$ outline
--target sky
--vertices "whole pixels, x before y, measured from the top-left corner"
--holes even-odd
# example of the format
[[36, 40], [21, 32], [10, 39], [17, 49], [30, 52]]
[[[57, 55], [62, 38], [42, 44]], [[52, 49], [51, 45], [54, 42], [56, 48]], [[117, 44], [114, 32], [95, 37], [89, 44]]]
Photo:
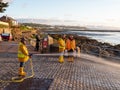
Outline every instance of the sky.
[[2, 0], [9, 2], [9, 6], [5, 12], [6, 13], [1, 13], [1, 15], [7, 15], [14, 18], [27, 18], [42, 19], [46, 19], [53, 20], [51, 19], [58, 20], [70, 20], [74, 22], [76, 22], [76, 24], [85, 25], [95, 25], [102, 26], [100, 25], [107, 26], [116, 27], [120, 28], [120, 0]]

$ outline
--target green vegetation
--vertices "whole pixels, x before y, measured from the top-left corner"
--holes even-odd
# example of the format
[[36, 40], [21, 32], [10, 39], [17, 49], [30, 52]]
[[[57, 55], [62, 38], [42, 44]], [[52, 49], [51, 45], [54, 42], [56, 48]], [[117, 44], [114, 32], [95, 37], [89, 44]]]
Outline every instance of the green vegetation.
[[0, 1], [0, 13], [4, 13], [3, 12], [7, 10], [4, 8], [8, 7], [8, 3], [3, 3], [5, 2]]
[[73, 30], [87, 30], [88, 28], [87, 27], [79, 26], [73, 26], [59, 25], [55, 25], [53, 26], [44, 24], [30, 23], [22, 23], [22, 25], [34, 27], [32, 28], [39, 28], [41, 30], [53, 30], [57, 31], [65, 29], [66, 30], [70, 30], [68, 29]]
[[50, 27], [52, 26], [43, 24], [30, 23], [22, 23], [21, 25], [27, 26], [31, 27], [35, 29], [39, 29], [43, 31], [46, 30], [50, 30]]
[[31, 23], [22, 23], [22, 25], [28, 26], [36, 28], [37, 27], [42, 27], [43, 28], [50, 27], [50, 25], [41, 24]]
[[21, 25], [20, 28], [20, 30], [27, 31], [33, 29], [31, 27], [23, 25]]

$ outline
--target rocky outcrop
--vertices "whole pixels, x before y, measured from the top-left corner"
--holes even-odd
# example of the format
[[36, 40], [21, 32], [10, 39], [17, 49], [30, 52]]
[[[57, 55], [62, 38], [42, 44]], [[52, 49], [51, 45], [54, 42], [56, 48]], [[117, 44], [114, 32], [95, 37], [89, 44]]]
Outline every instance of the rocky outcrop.
[[13, 28], [11, 31], [13, 40], [16, 41], [20, 41], [20, 39], [22, 36], [22, 31], [18, 28]]
[[21, 37], [25, 37], [29, 42], [30, 40], [33, 36], [35, 33], [36, 35], [36, 30], [23, 31], [19, 29], [21, 28], [12, 28], [12, 31], [11, 31], [13, 38], [14, 41], [19, 41]]

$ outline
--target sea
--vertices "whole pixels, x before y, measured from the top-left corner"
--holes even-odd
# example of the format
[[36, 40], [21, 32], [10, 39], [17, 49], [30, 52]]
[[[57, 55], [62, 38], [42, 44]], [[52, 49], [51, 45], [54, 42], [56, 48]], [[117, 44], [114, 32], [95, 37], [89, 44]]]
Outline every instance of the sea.
[[95, 39], [100, 42], [112, 44], [110, 45], [116, 45], [120, 44], [120, 31], [113, 31], [103, 30], [105, 31], [101, 30], [103, 31], [99, 30], [85, 30], [87, 31], [83, 30], [63, 30], [59, 32], [57, 31], [56, 33], [55, 31], [51, 32], [47, 31], [47, 33], [52, 34], [75, 34], [79, 36], [83, 36], [87, 37], [91, 39]]
[[113, 32], [109, 31], [111, 32], [107, 31], [73, 31], [75, 30], [69, 32], [72, 33], [76, 34], [80, 36], [85, 36], [92, 39], [95, 39], [101, 42], [106, 43], [110, 43], [111, 45], [115, 45], [120, 44], [120, 31], [111, 31]]

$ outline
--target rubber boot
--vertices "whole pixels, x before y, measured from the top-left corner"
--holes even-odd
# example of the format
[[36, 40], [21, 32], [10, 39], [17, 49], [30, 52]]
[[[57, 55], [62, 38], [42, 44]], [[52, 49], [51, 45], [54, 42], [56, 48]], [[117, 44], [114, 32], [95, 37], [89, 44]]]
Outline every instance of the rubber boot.
[[19, 76], [21, 76], [25, 77], [26, 73], [25, 71], [24, 73], [24, 67], [20, 67], [19, 70]]
[[63, 63], [64, 61], [64, 57], [62, 56], [60, 56], [58, 61], [60, 62], [58, 63]]

